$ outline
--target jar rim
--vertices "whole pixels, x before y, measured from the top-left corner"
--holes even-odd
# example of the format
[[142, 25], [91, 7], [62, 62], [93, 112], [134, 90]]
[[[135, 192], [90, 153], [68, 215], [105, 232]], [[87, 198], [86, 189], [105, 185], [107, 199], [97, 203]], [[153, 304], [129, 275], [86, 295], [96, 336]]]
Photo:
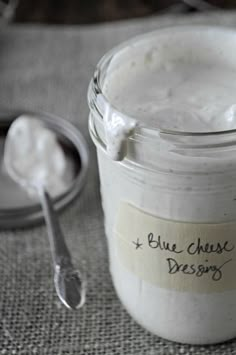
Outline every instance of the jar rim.
[[167, 136], [188, 137], [195, 137], [200, 139], [202, 137], [210, 137], [235, 135], [236, 131], [236, 128], [224, 130], [196, 132], [166, 129], [156, 127], [154, 128], [123, 112], [110, 103], [103, 91], [101, 83], [101, 74], [104, 69], [109, 66], [109, 64], [116, 54], [120, 52], [121, 50], [135, 42], [139, 42], [144, 41], [151, 37], [161, 33], [168, 32], [172, 29], [176, 31], [196, 30], [199, 31], [216, 31], [218, 32], [236, 36], [236, 30], [233, 28], [222, 26], [200, 25], [172, 25], [174, 26], [162, 27], [156, 30], [133, 37], [114, 47], [103, 56], [98, 63], [92, 79], [89, 86], [88, 95], [88, 100], [90, 109], [95, 108], [102, 120], [105, 109], [104, 106], [109, 105], [109, 109], [116, 113], [124, 116], [128, 119], [135, 119], [137, 122], [137, 128], [140, 134], [145, 136], [145, 133], [158, 134]]

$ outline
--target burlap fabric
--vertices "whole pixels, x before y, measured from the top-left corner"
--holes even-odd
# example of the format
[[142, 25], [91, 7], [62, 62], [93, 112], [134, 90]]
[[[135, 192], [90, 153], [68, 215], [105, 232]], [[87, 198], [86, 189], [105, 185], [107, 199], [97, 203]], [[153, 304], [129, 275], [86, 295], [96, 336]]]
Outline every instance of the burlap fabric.
[[109, 48], [133, 35], [163, 26], [184, 23], [200, 23], [236, 26], [236, 13], [225, 14], [198, 15], [191, 17], [158, 17], [114, 24], [85, 27], [14, 26], [0, 29], [0, 108], [12, 108], [41, 109], [57, 114], [75, 123], [81, 130], [89, 142], [91, 157], [90, 171], [87, 185], [81, 197], [61, 215], [61, 223], [76, 264], [81, 265], [87, 270], [88, 284], [87, 302], [83, 309], [76, 312], [69, 311], [60, 304], [54, 291], [51, 261], [45, 226], [22, 230], [0, 231], [0, 354], [13, 355], [70, 355], [104, 355], [133, 354], [137, 355], [208, 354], [236, 354], [236, 341], [217, 346], [203, 347], [186, 346], [172, 343], [161, 339], [148, 333], [133, 321], [123, 308], [114, 291], [109, 273], [106, 243], [103, 226], [103, 218], [100, 204], [99, 187], [95, 153], [95, 149], [89, 139], [87, 124], [88, 111], [86, 97], [87, 87], [97, 61]]

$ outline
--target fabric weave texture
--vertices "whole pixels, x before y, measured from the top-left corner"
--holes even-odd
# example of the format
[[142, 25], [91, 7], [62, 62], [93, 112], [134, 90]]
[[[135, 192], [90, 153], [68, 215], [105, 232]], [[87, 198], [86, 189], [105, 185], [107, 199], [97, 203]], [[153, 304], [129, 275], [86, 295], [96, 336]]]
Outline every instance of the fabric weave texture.
[[143, 355], [188, 355], [192, 354], [229, 355], [236, 354], [236, 341], [214, 346], [193, 346], [177, 344], [161, 339], [147, 332], [132, 320], [122, 306], [115, 293], [110, 276], [105, 234], [103, 224], [103, 217], [100, 200], [99, 183], [95, 149], [89, 137], [88, 126], [87, 88], [96, 64], [102, 55], [113, 46], [130, 37], [159, 27], [178, 24], [210, 24], [236, 27], [236, 13], [215, 13], [199, 15], [154, 17], [113, 24], [74, 27], [15, 25], [0, 29], [0, 108], [5, 109], [17, 109], [44, 110], [60, 116], [72, 122], [81, 130], [88, 142], [90, 151], [90, 167], [87, 185], [81, 196], [60, 215], [60, 221], [76, 265], [86, 270], [88, 285], [87, 301], [84, 307], [76, 312], [69, 311], [60, 303], [54, 290], [52, 264], [45, 226], [43, 225], [28, 229], [0, 231], [0, 354], [13, 355]]

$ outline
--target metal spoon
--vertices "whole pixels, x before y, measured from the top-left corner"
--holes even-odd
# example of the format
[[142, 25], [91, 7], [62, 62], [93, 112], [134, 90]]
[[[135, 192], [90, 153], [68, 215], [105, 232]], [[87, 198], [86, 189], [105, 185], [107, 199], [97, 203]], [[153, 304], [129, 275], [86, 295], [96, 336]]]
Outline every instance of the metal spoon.
[[49, 194], [42, 185], [36, 185], [20, 173], [11, 162], [13, 161], [14, 148], [12, 152], [11, 144], [6, 140], [4, 155], [4, 165], [10, 177], [24, 188], [36, 191], [40, 199], [47, 227], [54, 268], [54, 281], [57, 294], [59, 298], [65, 306], [71, 309], [77, 309], [83, 306], [85, 299], [85, 291], [86, 293], [85, 283], [80, 274], [74, 267], [72, 263], [71, 256], [65, 242], [63, 234], [61, 230], [57, 215], [54, 209], [52, 201]]

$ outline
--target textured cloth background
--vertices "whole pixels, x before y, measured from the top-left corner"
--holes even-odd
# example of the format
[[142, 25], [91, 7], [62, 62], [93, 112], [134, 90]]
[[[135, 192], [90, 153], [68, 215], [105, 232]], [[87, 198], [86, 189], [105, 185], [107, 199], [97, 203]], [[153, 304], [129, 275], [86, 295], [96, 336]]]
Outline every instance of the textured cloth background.
[[99, 192], [98, 176], [96, 163], [95, 150], [89, 139], [87, 127], [88, 108], [86, 99], [87, 87], [96, 63], [103, 54], [114, 45], [136, 34], [167, 25], [190, 23], [200, 23], [236, 26], [236, 14], [224, 14], [198, 15], [194, 17], [168, 17], [147, 19], [123, 23], [86, 27], [48, 27], [16, 26], [0, 29], [0, 108], [10, 108], [41, 109], [60, 115], [76, 124], [88, 140], [91, 154], [90, 172], [87, 185], [81, 197], [61, 215], [61, 223], [75, 262], [87, 269], [88, 285], [88, 293], [86, 305], [77, 312], [72, 312], [64, 308], [58, 300], [54, 290], [51, 260], [45, 226], [24, 230], [0, 231], [0, 354], [35, 355], [60, 355], [79, 354], [98, 355], [133, 354], [137, 355], [222, 354], [236, 354], [236, 341], [217, 346], [203, 347], [184, 346], [163, 340], [148, 333], [133, 321], [122, 307], [114, 291], [108, 269], [108, 262]]

